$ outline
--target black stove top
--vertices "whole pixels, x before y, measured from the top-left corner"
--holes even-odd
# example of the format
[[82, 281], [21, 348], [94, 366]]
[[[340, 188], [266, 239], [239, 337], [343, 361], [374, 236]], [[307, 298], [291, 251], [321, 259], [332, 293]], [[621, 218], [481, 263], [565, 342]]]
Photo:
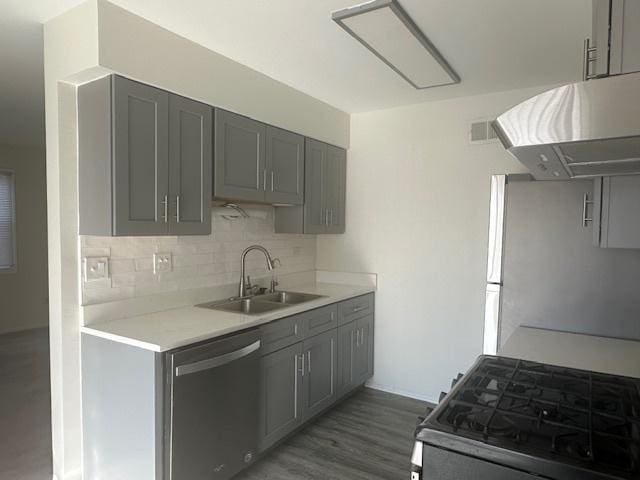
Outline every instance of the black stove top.
[[640, 379], [602, 374], [501, 357], [482, 356], [420, 427], [418, 438], [428, 443], [500, 463], [551, 478], [574, 479], [640, 479]]

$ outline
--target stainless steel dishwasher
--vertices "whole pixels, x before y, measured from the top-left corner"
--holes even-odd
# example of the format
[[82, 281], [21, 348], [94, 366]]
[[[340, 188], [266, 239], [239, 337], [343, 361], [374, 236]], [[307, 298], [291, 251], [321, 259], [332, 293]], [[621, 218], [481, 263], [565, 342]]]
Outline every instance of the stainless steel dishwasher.
[[168, 373], [167, 405], [168, 411], [165, 442], [167, 455], [165, 459], [169, 480], [220, 480], [229, 478], [253, 461], [257, 447], [258, 433], [260, 331], [256, 329], [219, 340], [167, 354], [165, 359]]

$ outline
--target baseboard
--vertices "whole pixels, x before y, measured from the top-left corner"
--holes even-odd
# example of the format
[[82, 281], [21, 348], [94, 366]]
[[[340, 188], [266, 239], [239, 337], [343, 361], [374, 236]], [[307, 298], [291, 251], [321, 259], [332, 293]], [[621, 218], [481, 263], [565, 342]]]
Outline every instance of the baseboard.
[[375, 383], [376, 382], [367, 382], [365, 386], [372, 389], [394, 394], [410, 398], [427, 402], [433, 404], [437, 404], [438, 402], [431, 398], [418, 394], [415, 392], [411, 392]]

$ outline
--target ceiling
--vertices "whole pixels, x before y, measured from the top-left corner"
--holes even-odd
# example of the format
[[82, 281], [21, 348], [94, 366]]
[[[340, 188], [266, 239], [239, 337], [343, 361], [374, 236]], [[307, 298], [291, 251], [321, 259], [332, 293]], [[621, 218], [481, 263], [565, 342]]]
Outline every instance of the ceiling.
[[[166, 28], [349, 113], [368, 111], [421, 102], [579, 80], [581, 70], [582, 40], [590, 34], [591, 0], [400, 0], [401, 4], [447, 60], [462, 79], [461, 84], [419, 91], [413, 88], [331, 20], [331, 12], [356, 4], [362, 0], [157, 0], [113, 0], [114, 3]], [[25, 144], [41, 144], [43, 133], [43, 110], [42, 33], [40, 24], [82, 2], [75, 0], [2, 0], [0, 7], [0, 112], [0, 143]]]

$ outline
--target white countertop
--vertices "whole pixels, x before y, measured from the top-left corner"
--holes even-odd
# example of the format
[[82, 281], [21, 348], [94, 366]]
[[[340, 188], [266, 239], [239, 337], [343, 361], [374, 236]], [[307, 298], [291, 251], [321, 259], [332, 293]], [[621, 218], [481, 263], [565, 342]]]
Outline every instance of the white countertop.
[[192, 306], [171, 309], [153, 313], [103, 322], [81, 327], [81, 332], [157, 352], [162, 352], [201, 341], [217, 337], [266, 323], [278, 319], [375, 291], [375, 287], [371, 286], [318, 283], [290, 289], [296, 292], [322, 295], [323, 298], [259, 315], [248, 315]]
[[567, 367], [640, 378], [640, 341], [625, 340], [546, 330], [528, 327], [519, 327], [500, 350], [499, 355]]

